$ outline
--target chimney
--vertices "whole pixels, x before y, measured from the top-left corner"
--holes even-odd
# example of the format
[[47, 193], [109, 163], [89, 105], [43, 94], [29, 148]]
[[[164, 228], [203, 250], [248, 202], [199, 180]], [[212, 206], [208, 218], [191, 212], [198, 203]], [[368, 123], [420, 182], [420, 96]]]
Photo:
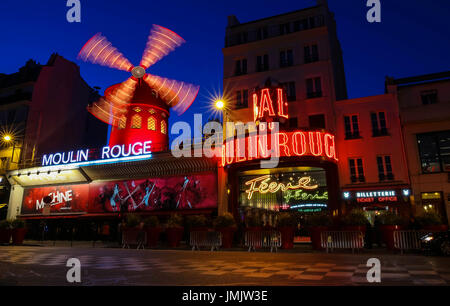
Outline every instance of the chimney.
[[230, 27], [240, 24], [240, 23], [236, 16], [235, 15], [231, 15], [229, 16], [228, 17], [228, 25], [226, 26]]

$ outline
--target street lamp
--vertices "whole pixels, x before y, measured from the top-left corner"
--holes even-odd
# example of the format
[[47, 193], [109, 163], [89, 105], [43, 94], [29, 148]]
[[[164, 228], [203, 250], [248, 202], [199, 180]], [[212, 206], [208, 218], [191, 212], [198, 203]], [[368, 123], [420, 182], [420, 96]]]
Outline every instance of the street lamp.
[[13, 138], [9, 135], [7, 134], [3, 136], [3, 140], [6, 142], [10, 142], [12, 139]]

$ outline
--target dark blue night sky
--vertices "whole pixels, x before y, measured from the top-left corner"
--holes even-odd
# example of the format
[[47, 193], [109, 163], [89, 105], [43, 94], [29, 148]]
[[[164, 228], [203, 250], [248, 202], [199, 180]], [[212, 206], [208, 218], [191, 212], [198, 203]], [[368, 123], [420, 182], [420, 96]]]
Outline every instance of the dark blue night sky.
[[[94, 33], [101, 32], [134, 64], [138, 64], [145, 46], [152, 23], [168, 27], [182, 36], [187, 42], [150, 69], [150, 73], [198, 84], [202, 87], [199, 95], [192, 108], [183, 115], [184, 120], [190, 121], [194, 112], [204, 111], [208, 92], [220, 89], [222, 81], [222, 52], [227, 15], [235, 14], [242, 23], [315, 5], [315, 0], [302, 1], [198, 0], [181, 1], [131, 0], [82, 0], [82, 23], [67, 23], [66, 18], [66, 0], [0, 0], [0, 27], [1, 31], [0, 58], [0, 73], [14, 73], [31, 57], [44, 65], [53, 51], [80, 65], [82, 77], [92, 86], [99, 86], [103, 90], [110, 85], [125, 80], [130, 74], [105, 67], [79, 61], [75, 58], [83, 45]], [[338, 27], [338, 36], [342, 45], [349, 97], [353, 98], [384, 93], [384, 76], [403, 77], [450, 70], [450, 28], [449, 24], [450, 0], [382, 0], [382, 24], [371, 24], [366, 21], [366, 0], [329, 0], [330, 9], [334, 12]], [[179, 119], [174, 114], [171, 120]]]

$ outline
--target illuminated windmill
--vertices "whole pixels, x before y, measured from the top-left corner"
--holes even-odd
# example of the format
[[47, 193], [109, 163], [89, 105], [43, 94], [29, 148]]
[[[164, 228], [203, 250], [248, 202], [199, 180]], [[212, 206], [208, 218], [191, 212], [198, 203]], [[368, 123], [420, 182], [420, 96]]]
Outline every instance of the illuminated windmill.
[[180, 36], [168, 29], [154, 24], [139, 66], [134, 66], [100, 33], [96, 33], [84, 46], [77, 57], [83, 60], [121, 70], [131, 72], [131, 76], [122, 83], [113, 85], [106, 89], [104, 95], [99, 100], [88, 106], [88, 111], [102, 121], [113, 126], [109, 144], [111, 146], [118, 144], [128, 144], [140, 141], [152, 140], [152, 151], [161, 151], [167, 149], [168, 141], [168, 121], [170, 108], [172, 108], [180, 115], [190, 107], [198, 94], [199, 86], [194, 85], [154, 75], [146, 72], [148, 68], [185, 42]]

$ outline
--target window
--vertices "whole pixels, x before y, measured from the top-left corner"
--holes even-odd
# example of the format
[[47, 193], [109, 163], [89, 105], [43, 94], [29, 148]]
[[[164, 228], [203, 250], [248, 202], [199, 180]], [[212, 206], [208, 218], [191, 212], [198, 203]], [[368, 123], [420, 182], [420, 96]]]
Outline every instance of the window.
[[417, 135], [417, 138], [419, 150], [419, 156], [421, 161], [422, 171], [425, 173], [433, 173], [445, 171], [446, 172], [450, 172], [450, 131], [444, 131], [440, 132], [437, 132]]
[[164, 121], [161, 121], [161, 133], [163, 134], [167, 134], [167, 125], [166, 121], [162, 120]]
[[260, 40], [268, 38], [268, 30], [267, 26], [263, 27], [262, 27], [257, 30], [257, 40]]
[[294, 22], [294, 31], [298, 31], [307, 30], [309, 27], [308, 23], [308, 19], [303, 19]]
[[435, 90], [426, 90], [428, 91], [423, 91], [421, 92], [421, 96], [422, 104], [425, 105], [434, 104], [438, 102], [437, 91]]
[[269, 70], [269, 59], [267, 54], [266, 54], [262, 56], [257, 56], [257, 66], [256, 68], [257, 72], [260, 72]]
[[319, 59], [318, 51], [318, 47], [317, 44], [312, 44], [314, 45], [309, 45], [304, 47], [304, 60], [305, 64], [308, 63], [317, 62]]
[[236, 44], [240, 44], [247, 43], [248, 41], [248, 33], [246, 32], [241, 32], [236, 35]]
[[394, 176], [392, 171], [391, 158], [390, 156], [377, 156], [378, 175], [380, 181], [393, 180]]
[[321, 15], [317, 16], [315, 16], [299, 20], [294, 22], [294, 31], [300, 31], [310, 29], [317, 27], [320, 27], [324, 25], [324, 17]]
[[247, 108], [248, 106], [248, 91], [247, 89], [245, 90], [236, 91], [236, 102], [235, 107], [236, 109]]
[[373, 137], [384, 136], [388, 135], [388, 133], [386, 125], [386, 117], [385, 112], [373, 112], [371, 113], [371, 117], [372, 129]]
[[142, 120], [141, 116], [140, 116], [136, 114], [132, 116], [131, 124], [131, 128], [134, 129], [140, 129], [142, 124]]
[[360, 138], [359, 125], [358, 120], [358, 116], [356, 115], [351, 115], [347, 116], [344, 116], [345, 135], [345, 139], [351, 139]]
[[352, 183], [363, 182], [365, 182], [365, 179], [363, 166], [363, 162], [361, 158], [356, 158], [358, 159], [349, 159], [350, 177]]
[[155, 131], [156, 129], [156, 121], [155, 117], [151, 116], [149, 116], [147, 122], [147, 126], [148, 130], [152, 130]]
[[281, 85], [283, 88], [286, 94], [287, 101], [289, 102], [296, 101], [296, 89], [295, 82], [289, 82], [285, 83], [281, 83]]
[[147, 111], [151, 114], [155, 114], [156, 113], [155, 109], [151, 108]]
[[286, 67], [293, 66], [293, 52], [290, 48], [289, 50], [285, 50], [280, 52], [280, 67]]
[[321, 82], [321, 78], [319, 77], [315, 78], [311, 78], [306, 80], [307, 98], [313, 98], [322, 97], [322, 91]]
[[124, 129], [126, 128], [126, 124], [127, 118], [125, 116], [121, 116], [123, 117], [120, 117], [118, 125], [118, 129]]
[[280, 35], [290, 34], [288, 33], [292, 32], [290, 30], [290, 23], [285, 23], [280, 25]]
[[235, 75], [237, 76], [247, 74], [247, 59], [242, 59], [240, 60], [236, 60], [235, 63]]
[[313, 115], [309, 116], [309, 126], [310, 128], [314, 128], [325, 129], [326, 125], [325, 120], [325, 115], [323, 114], [316, 114], [318, 115]]
[[143, 111], [142, 110], [140, 107], [137, 107], [133, 108], [133, 111], [138, 113], [139, 112]]

